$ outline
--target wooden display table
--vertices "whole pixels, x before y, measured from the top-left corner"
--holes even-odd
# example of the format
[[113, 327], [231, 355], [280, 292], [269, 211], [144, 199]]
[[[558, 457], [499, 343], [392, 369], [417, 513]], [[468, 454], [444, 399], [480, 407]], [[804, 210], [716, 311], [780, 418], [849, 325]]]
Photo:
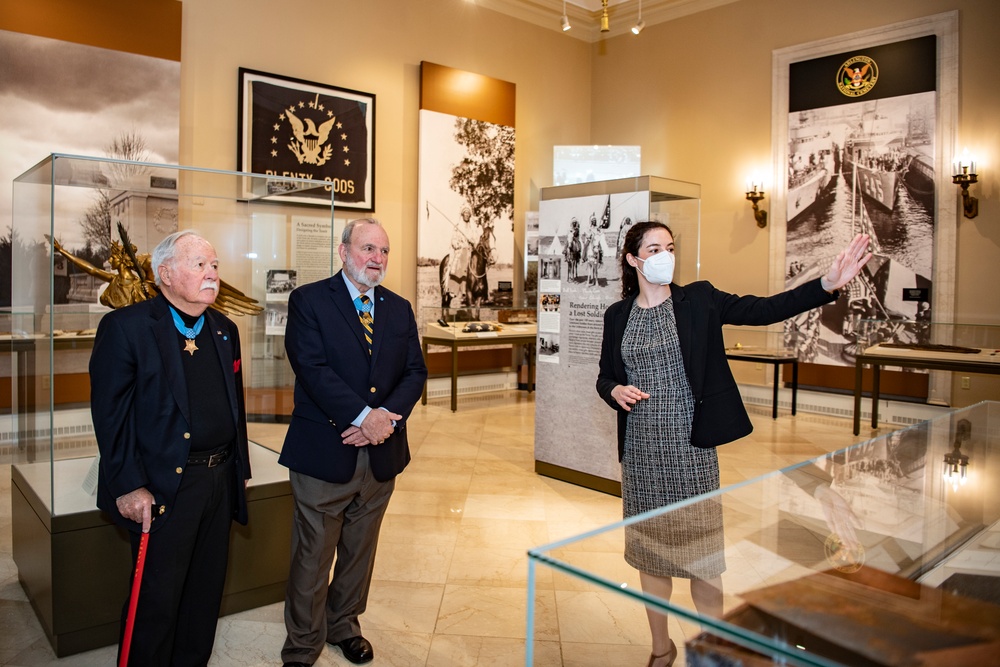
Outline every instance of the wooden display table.
[[778, 411], [779, 369], [784, 364], [792, 364], [792, 389], [791, 414], [795, 416], [797, 405], [798, 359], [794, 354], [783, 350], [773, 350], [746, 348], [726, 348], [726, 355], [729, 360], [744, 361], [765, 364], [770, 364], [774, 366], [773, 379], [773, 389], [772, 418], [776, 420]]
[[1000, 350], [990, 349], [980, 349], [974, 353], [965, 353], [929, 350], [918, 350], [874, 345], [866, 349], [856, 357], [854, 397], [853, 431], [855, 436], [860, 433], [863, 370], [864, 365], [870, 365], [872, 369], [872, 390], [871, 429], [878, 428], [878, 405], [880, 390], [880, 371], [882, 366], [894, 366], [969, 373], [1000, 374]]
[[[537, 324], [506, 324], [501, 331], [491, 332], [462, 332], [463, 323], [445, 327], [435, 322], [427, 322], [422, 339], [422, 347], [425, 362], [428, 358], [428, 345], [437, 345], [451, 348], [450, 384], [451, 408], [453, 412], [457, 411], [458, 349], [464, 347], [478, 347], [504, 345], [514, 346], [523, 345], [528, 348], [528, 392], [532, 390], [534, 377], [535, 347], [537, 335]], [[427, 384], [425, 383], [422, 399], [422, 405], [427, 403]]]

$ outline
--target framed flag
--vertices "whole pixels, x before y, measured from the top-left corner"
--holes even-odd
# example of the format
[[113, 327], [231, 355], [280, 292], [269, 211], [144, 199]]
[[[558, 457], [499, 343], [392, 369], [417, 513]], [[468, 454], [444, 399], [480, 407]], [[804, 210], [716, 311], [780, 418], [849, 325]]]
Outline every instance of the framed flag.
[[275, 196], [287, 201], [328, 206], [332, 188], [335, 207], [363, 211], [374, 211], [375, 95], [328, 85], [239, 68], [239, 108], [238, 167], [241, 172], [325, 181], [330, 184], [324, 191], [280, 194], [280, 183], [276, 183]]

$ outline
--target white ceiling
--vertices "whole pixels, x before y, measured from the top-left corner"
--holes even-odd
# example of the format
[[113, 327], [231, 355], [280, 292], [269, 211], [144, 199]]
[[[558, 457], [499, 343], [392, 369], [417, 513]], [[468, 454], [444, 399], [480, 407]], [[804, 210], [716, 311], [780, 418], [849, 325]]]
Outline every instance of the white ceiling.
[[[600, 33], [601, 0], [544, 0], [467, 0], [467, 1], [555, 31], [561, 31], [561, 21], [564, 3], [572, 28], [565, 35], [590, 42], [627, 33], [637, 21], [640, 0], [608, 0], [608, 8], [610, 32]], [[648, 26], [663, 22], [734, 2], [739, 0], [641, 0], [643, 22]]]

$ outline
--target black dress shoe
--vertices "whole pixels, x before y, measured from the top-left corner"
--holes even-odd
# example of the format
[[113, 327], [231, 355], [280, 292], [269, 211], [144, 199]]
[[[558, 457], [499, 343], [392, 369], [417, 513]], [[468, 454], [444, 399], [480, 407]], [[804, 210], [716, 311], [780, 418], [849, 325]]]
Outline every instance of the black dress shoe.
[[369, 662], [373, 659], [373, 649], [371, 644], [368, 640], [361, 636], [356, 636], [332, 644], [341, 649], [344, 656], [351, 662], [355, 664], [361, 664]]
[[312, 667], [308, 663], [300, 662], [284, 662], [282, 667]]

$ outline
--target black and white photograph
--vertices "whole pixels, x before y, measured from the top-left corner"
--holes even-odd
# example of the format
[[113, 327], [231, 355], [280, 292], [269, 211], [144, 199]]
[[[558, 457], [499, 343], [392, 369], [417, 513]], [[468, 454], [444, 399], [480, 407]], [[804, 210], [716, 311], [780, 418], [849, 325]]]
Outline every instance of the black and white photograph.
[[286, 269], [268, 269], [266, 275], [266, 283], [265, 287], [266, 301], [271, 302], [287, 302], [289, 293], [297, 287], [297, 271], [293, 269], [284, 268]]
[[547, 333], [539, 332], [538, 337], [538, 352], [537, 361], [541, 363], [559, 364], [559, 350], [560, 346], [558, 333]]
[[239, 171], [283, 177], [301, 178], [328, 182], [328, 187], [285, 195], [280, 180], [269, 185], [270, 193], [286, 201], [329, 206], [331, 190], [335, 208], [362, 211], [374, 211], [375, 95], [325, 84], [239, 68], [239, 129], [237, 162]]
[[272, 336], [284, 336], [288, 315], [288, 306], [287, 301], [272, 301], [268, 300], [266, 304], [265, 313], [265, 335]]
[[618, 263], [624, 235], [634, 222], [643, 217], [649, 206], [648, 193], [628, 193], [613, 195], [602, 195], [545, 201], [541, 203], [543, 223], [539, 233], [539, 261], [559, 259], [561, 268], [562, 292], [588, 291], [601, 292], [620, 283]]
[[[887, 85], [886, 77], [908, 76], [922, 64], [934, 68], [934, 44], [924, 39], [864, 50], [816, 60], [832, 72], [857, 57], [858, 81], [881, 63], [880, 77], [868, 94], [834, 99], [838, 104], [808, 109], [810, 94], [797, 95], [791, 87], [813, 85], [817, 66], [807, 62], [801, 71], [792, 68], [788, 125], [786, 287], [790, 288], [819, 275], [831, 259], [828, 249], [842, 246], [859, 231], [870, 235], [873, 258], [838, 302], [793, 318], [785, 323], [785, 343], [798, 350], [800, 361], [853, 367], [860, 334], [867, 342], [920, 343], [921, 320], [930, 321], [933, 307], [929, 300], [910, 300], [908, 291], [916, 288], [929, 295], [933, 288], [935, 126], [937, 97], [932, 78], [922, 71], [913, 83], [896, 84], [896, 89], [917, 91], [901, 95], [875, 96], [879, 84]], [[872, 320], [884, 321], [873, 339], [859, 329]], [[908, 57], [906, 68], [889, 68], [890, 62]], [[828, 95], [818, 94], [813, 97], [823, 102]]]
[[496, 304], [498, 283], [513, 280], [514, 239], [513, 226], [514, 128], [427, 110], [420, 110], [420, 150], [417, 266], [418, 270], [417, 307], [466, 308]]
[[537, 262], [539, 251], [539, 238], [538, 234], [539, 224], [539, 215], [537, 211], [530, 211], [525, 213], [525, 244], [524, 253], [526, 262]]
[[[180, 62], [132, 54], [14, 32], [0, 31], [0, 103], [5, 121], [0, 126], [0, 145], [4, 146], [0, 166], [0, 177], [6, 184], [54, 152], [93, 157], [176, 165], [179, 145]], [[119, 241], [111, 221], [115, 183], [134, 174], [108, 168], [100, 177], [109, 184], [109, 189], [68, 188], [61, 192], [54, 213], [56, 238], [66, 251], [87, 264], [101, 268], [111, 255], [112, 241]], [[83, 302], [96, 303], [101, 282], [71, 264], [67, 276], [57, 276], [55, 303], [66, 303], [70, 293]], [[0, 219], [12, 220], [11, 187], [0, 189]], [[45, 238], [17, 238], [19, 244], [49, 252]], [[163, 235], [176, 230], [176, 210], [162, 217]], [[0, 237], [12, 241], [9, 225], [2, 226]], [[9, 255], [1, 260], [9, 263], [0, 269], [10, 272]], [[152, 246], [138, 248], [138, 252], [150, 252]], [[0, 299], [9, 304], [9, 294]], [[159, 239], [149, 239], [144, 246]]]
[[547, 291], [558, 291], [563, 262], [563, 258], [558, 255], [549, 255], [540, 259], [540, 277], [543, 281], [547, 281], [543, 289]]

